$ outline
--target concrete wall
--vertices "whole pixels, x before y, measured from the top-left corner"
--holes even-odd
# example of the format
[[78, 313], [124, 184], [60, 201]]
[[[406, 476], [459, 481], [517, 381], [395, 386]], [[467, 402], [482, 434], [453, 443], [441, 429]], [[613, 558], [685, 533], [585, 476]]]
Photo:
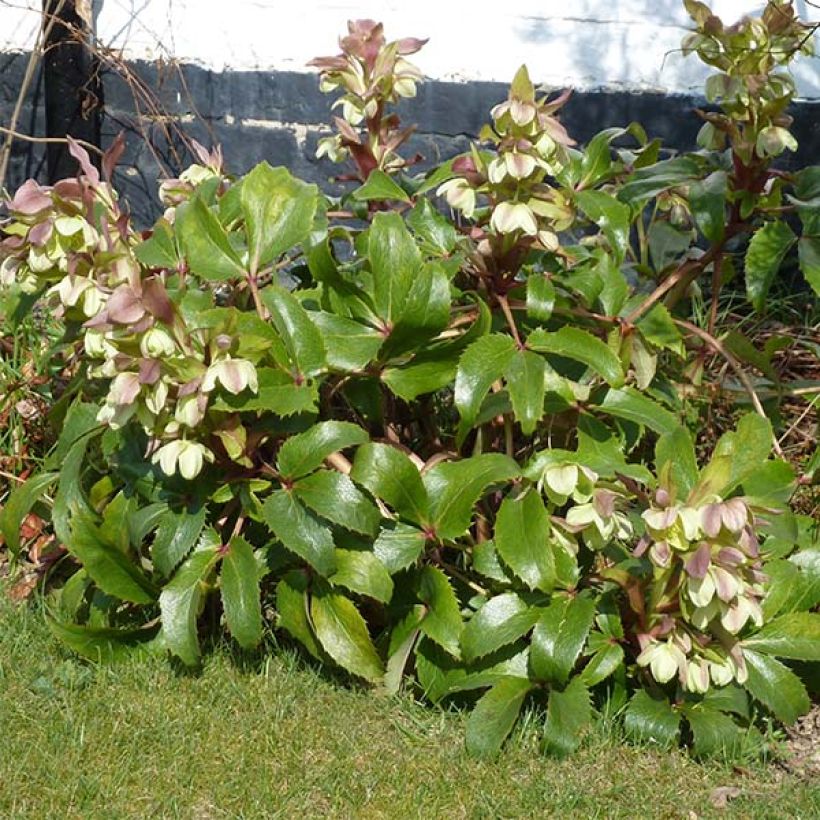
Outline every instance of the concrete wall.
[[[691, 147], [700, 122], [692, 112], [706, 73], [695, 58], [683, 59], [677, 51], [688, 20], [679, 0], [509, 0], [505, 3], [378, 0], [306, 0], [289, 4], [267, 0], [104, 0], [93, 4], [100, 46], [125, 60], [131, 78], [110, 69], [105, 70], [106, 136], [111, 139], [121, 128], [129, 134], [129, 147], [120, 181], [142, 222], [156, 214], [156, 176], [176, 172], [185, 162], [180, 130], [206, 143], [222, 142], [232, 170], [242, 172], [261, 159], [291, 167], [301, 177], [325, 183], [336, 167], [314, 159], [315, 146], [329, 119], [331, 98], [318, 92], [316, 78], [304, 65], [312, 56], [337, 52], [336, 41], [348, 18], [370, 16], [385, 22], [387, 37], [430, 36], [430, 43], [413, 58], [430, 80], [420, 87], [418, 98], [402, 105], [402, 117], [420, 126], [411, 146], [432, 162], [464, 150], [486, 120], [490, 107], [506, 95], [506, 85], [519, 64], [526, 61], [536, 82], [577, 89], [563, 117], [573, 135], [582, 142], [601, 128], [638, 121], [673, 148]], [[34, 43], [40, 0], [0, 0], [0, 115], [5, 123], [23, 71], [25, 52]], [[803, 102], [794, 108], [802, 162], [817, 162], [820, 146], [820, 60], [802, 59], [795, 70]], [[18, 144], [11, 184], [38, 170], [38, 153]], [[733, 0], [716, 0], [712, 6], [727, 20], [756, 10], [760, 4]], [[39, 102], [35, 85], [26, 110], [25, 128], [36, 128]], [[796, 0], [798, 11], [809, 20], [813, 9], [802, 0]]]

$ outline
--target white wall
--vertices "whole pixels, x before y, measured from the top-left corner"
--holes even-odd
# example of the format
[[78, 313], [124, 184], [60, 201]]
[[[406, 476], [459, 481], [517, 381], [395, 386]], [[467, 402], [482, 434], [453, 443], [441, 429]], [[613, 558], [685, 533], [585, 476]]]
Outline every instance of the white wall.
[[[426, 75], [439, 79], [509, 81], [519, 64], [526, 62], [534, 79], [549, 85], [591, 89], [634, 89], [684, 93], [700, 90], [706, 73], [695, 58], [684, 59], [676, 52], [688, 21], [680, 0], [507, 0], [501, 3], [475, 0], [292, 0], [104, 0], [96, 3], [98, 36], [106, 44], [135, 59], [175, 58], [215, 69], [260, 69], [306, 71], [305, 64], [312, 56], [336, 53], [336, 39], [349, 18], [370, 17], [384, 21], [388, 37], [415, 36], [431, 38], [416, 60]], [[0, 0], [0, 49], [29, 47], [36, 29], [39, 0]], [[801, 97], [820, 100], [820, 59], [802, 58], [795, 67]], [[713, 9], [727, 21], [759, 10], [762, 4], [745, 0], [713, 0]], [[795, 4], [803, 19], [818, 19], [820, 11], [801, 0]]]

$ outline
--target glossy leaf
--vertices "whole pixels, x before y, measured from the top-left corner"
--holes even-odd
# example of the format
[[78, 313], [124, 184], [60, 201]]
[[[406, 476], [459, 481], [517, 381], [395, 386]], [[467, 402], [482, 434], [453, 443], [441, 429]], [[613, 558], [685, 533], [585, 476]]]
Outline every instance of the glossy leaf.
[[629, 207], [603, 191], [593, 190], [585, 190], [575, 192], [576, 202], [585, 215], [600, 228], [607, 239], [617, 259], [623, 261], [629, 242], [630, 212]]
[[522, 432], [526, 435], [531, 435], [544, 414], [544, 402], [546, 390], [545, 375], [545, 360], [534, 352], [517, 350], [508, 364], [505, 372], [505, 376], [515, 418], [520, 423]]
[[389, 603], [393, 593], [393, 582], [386, 568], [374, 553], [366, 551], [337, 549], [335, 555], [337, 571], [328, 579], [332, 585], [344, 587], [355, 593], [368, 596], [384, 603]]
[[299, 480], [293, 485], [293, 492], [305, 505], [324, 518], [351, 531], [367, 535], [374, 535], [378, 532], [381, 515], [371, 500], [345, 475], [333, 470], [320, 470]]
[[371, 171], [365, 183], [353, 191], [352, 196], [359, 201], [381, 200], [388, 200], [406, 202], [411, 202], [408, 195], [389, 175], [377, 168]]
[[543, 747], [545, 752], [555, 757], [563, 758], [575, 751], [580, 744], [581, 734], [593, 718], [589, 691], [581, 680], [576, 677], [566, 687], [563, 691], [553, 689], [550, 693], [543, 738]]
[[373, 277], [373, 298], [377, 313], [391, 327], [400, 317], [421, 264], [420, 255], [417, 246], [399, 214], [395, 213], [380, 212], [375, 215], [369, 231], [369, 255]]
[[623, 383], [624, 375], [618, 358], [605, 343], [580, 328], [565, 326], [558, 331], [549, 332], [539, 328], [533, 331], [527, 339], [527, 347], [540, 352], [556, 354], [585, 364], [610, 385], [617, 386]]
[[628, 420], [649, 428], [660, 434], [673, 432], [679, 428], [680, 423], [677, 417], [652, 399], [630, 386], [622, 389], [610, 389], [597, 407], [611, 415]]
[[525, 698], [532, 688], [532, 684], [525, 679], [507, 676], [494, 685], [477, 703], [468, 720], [466, 731], [466, 746], [470, 754], [483, 757], [492, 757], [499, 752], [504, 741], [511, 731], [516, 721]]
[[549, 541], [551, 532], [549, 517], [540, 494], [531, 488], [521, 496], [514, 499], [509, 496], [503, 501], [497, 515], [494, 533], [495, 546], [498, 554], [507, 566], [532, 589], [538, 589], [549, 593], [555, 585], [555, 561], [551, 545]]
[[303, 571], [294, 570], [285, 574], [276, 586], [276, 598], [277, 624], [299, 642], [317, 659], [321, 659], [323, 654], [321, 647], [317, 641], [308, 617], [309, 606], [308, 585], [307, 575]]
[[482, 657], [516, 640], [529, 632], [538, 620], [541, 613], [538, 608], [530, 606], [515, 593], [503, 593], [492, 598], [484, 604], [465, 626], [461, 636], [461, 646], [464, 659], [469, 662]]
[[756, 311], [762, 312], [769, 289], [786, 255], [796, 240], [795, 235], [786, 223], [779, 220], [775, 220], [766, 224], [755, 232], [750, 241], [745, 258], [745, 274], [747, 295]]
[[67, 623], [48, 617], [47, 622], [49, 629], [61, 642], [78, 655], [103, 664], [112, 664], [129, 660], [149, 654], [157, 650], [156, 638], [158, 627], [128, 629], [124, 628], [100, 627]]
[[221, 594], [226, 621], [231, 634], [243, 648], [250, 649], [256, 647], [261, 640], [263, 630], [258, 567], [252, 545], [239, 535], [231, 539], [227, 549], [222, 553], [221, 586]]
[[626, 710], [624, 718], [624, 724], [627, 735], [638, 741], [655, 743], [662, 747], [668, 747], [676, 744], [678, 736], [680, 723], [680, 715], [674, 711], [667, 700], [663, 697], [655, 698], [644, 690], [639, 690], [632, 698]]
[[766, 624], [753, 635], [743, 641], [743, 646], [762, 654], [773, 655], [784, 658], [806, 661], [820, 661], [820, 613], [795, 612], [786, 614]]
[[542, 614], [533, 632], [530, 659], [533, 672], [538, 679], [561, 685], [566, 682], [586, 642], [595, 614], [595, 605], [592, 599], [580, 596], [570, 599], [555, 598], [548, 608]]
[[284, 442], [279, 451], [277, 462], [280, 473], [285, 477], [292, 480], [300, 478], [320, 467], [327, 457], [334, 453], [369, 441], [369, 435], [359, 426], [348, 422], [338, 421], [323, 421], [314, 425], [304, 432], [291, 436]]
[[463, 626], [459, 603], [447, 577], [439, 568], [428, 566], [419, 571], [417, 589], [418, 598], [425, 606], [426, 610], [420, 624], [420, 628], [425, 635], [456, 658], [460, 657], [460, 638]]
[[271, 320], [281, 337], [293, 362], [302, 376], [314, 376], [325, 368], [326, 358], [324, 343], [319, 329], [313, 324], [310, 315], [293, 295], [281, 286], [271, 285], [261, 291], [262, 300], [271, 314]]
[[178, 214], [175, 229], [184, 253], [188, 267], [198, 276], [210, 281], [225, 281], [244, 278], [246, 271], [226, 232], [214, 214], [199, 196], [194, 196], [191, 200]]
[[205, 524], [206, 508], [202, 506], [192, 513], [186, 510], [176, 511], [170, 508], [165, 509], [160, 519], [158, 528], [151, 547], [151, 555], [154, 568], [164, 576], [169, 577], [194, 546], [199, 538]]
[[374, 553], [391, 574], [407, 568], [416, 562], [423, 552], [426, 541], [426, 537], [423, 532], [416, 527], [398, 522], [384, 523], [373, 545]]
[[748, 672], [748, 679], [744, 686], [751, 695], [762, 703], [783, 723], [789, 725], [810, 709], [810, 701], [805, 687], [797, 675], [780, 662], [769, 656], [745, 648], [743, 652]]

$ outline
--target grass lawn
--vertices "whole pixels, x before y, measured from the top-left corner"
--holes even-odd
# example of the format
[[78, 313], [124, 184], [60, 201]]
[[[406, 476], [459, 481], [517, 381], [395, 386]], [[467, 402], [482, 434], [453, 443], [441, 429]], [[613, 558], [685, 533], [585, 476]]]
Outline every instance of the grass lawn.
[[[209, 654], [200, 675], [180, 673], [170, 662], [158, 658], [105, 668], [88, 665], [69, 656], [50, 635], [38, 610], [9, 604], [0, 590], [0, 818], [63, 818], [390, 817], [707, 817], [711, 816], [820, 817], [820, 784], [783, 776], [776, 767], [750, 764], [735, 769], [727, 762], [696, 763], [680, 753], [666, 753], [622, 745], [612, 729], [596, 728], [577, 755], [561, 763], [540, 756], [533, 726], [520, 730], [498, 761], [471, 760], [463, 750], [463, 717], [401, 699], [390, 699], [347, 688], [316, 671], [287, 648], [266, 659], [242, 659], [225, 647]], [[741, 793], [721, 812], [711, 805], [713, 788], [736, 785]]]

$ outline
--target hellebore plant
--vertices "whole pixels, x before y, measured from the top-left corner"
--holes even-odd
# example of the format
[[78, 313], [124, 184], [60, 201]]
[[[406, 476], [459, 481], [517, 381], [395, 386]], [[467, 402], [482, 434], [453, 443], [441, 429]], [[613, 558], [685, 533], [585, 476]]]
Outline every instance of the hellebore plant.
[[[29, 180], [8, 204], [1, 264], [6, 312], [13, 322], [39, 298], [62, 315], [66, 343], [86, 364], [52, 412], [60, 438], [41, 471], [11, 494], [0, 527], [12, 556], [21, 552], [20, 524], [31, 509], [48, 518], [67, 557], [52, 597], [51, 628], [74, 652], [111, 661], [133, 653], [169, 652], [193, 667], [200, 662], [200, 629], [222, 623], [243, 648], [261, 644], [267, 617], [317, 659], [391, 693], [408, 684], [433, 702], [483, 689], [467, 726], [467, 747], [476, 754], [497, 753], [526, 701], [541, 708], [544, 751], [563, 756], [577, 748], [595, 709], [621, 710], [628, 735], [666, 745], [683, 740], [700, 755], [730, 749], [753, 734], [758, 707], [789, 723], [810, 707], [805, 685], [789, 662], [820, 662], [820, 565], [816, 523], [788, 510], [798, 478], [786, 462], [770, 458], [774, 433], [752, 388], [749, 413], [714, 444], [712, 458], [700, 469], [686, 421], [686, 386], [707, 351], [728, 355], [714, 330], [689, 321], [686, 300], [702, 277], [712, 280], [713, 298], [744, 256], [736, 236], [753, 234], [745, 259], [746, 287], [757, 308], [797, 238], [789, 225], [803, 224], [798, 261], [810, 285], [819, 290], [820, 168], [785, 174], [770, 167], [775, 135], [789, 148], [783, 111], [793, 92], [783, 54], [773, 64], [737, 56], [774, 43], [793, 52], [806, 46], [788, 3], [771, 3], [761, 19], [727, 29], [699, 3], [687, 3], [698, 30], [687, 46], [721, 69], [722, 114], [707, 114], [710, 150], [720, 131], [729, 147], [666, 159], [638, 125], [607, 129], [580, 149], [558, 120], [567, 95], [538, 95], [524, 67], [471, 151], [415, 177], [397, 152], [407, 135], [389, 106], [414, 92], [421, 75], [406, 60], [424, 41], [386, 41], [380, 23], [352, 21], [339, 56], [316, 60], [323, 89], [340, 92], [341, 116], [319, 152], [353, 160], [359, 187], [337, 201], [265, 162], [238, 180], [225, 172], [221, 154], [198, 149], [200, 163], [160, 188], [165, 214], [145, 235], [134, 229], [108, 181], [121, 144], [106, 155], [102, 178], [76, 143], [79, 176], [47, 188]], [[370, 203], [351, 221], [346, 203]], [[275, 276], [281, 270], [299, 285], [289, 290]], [[453, 222], [436, 205], [458, 211]]]

